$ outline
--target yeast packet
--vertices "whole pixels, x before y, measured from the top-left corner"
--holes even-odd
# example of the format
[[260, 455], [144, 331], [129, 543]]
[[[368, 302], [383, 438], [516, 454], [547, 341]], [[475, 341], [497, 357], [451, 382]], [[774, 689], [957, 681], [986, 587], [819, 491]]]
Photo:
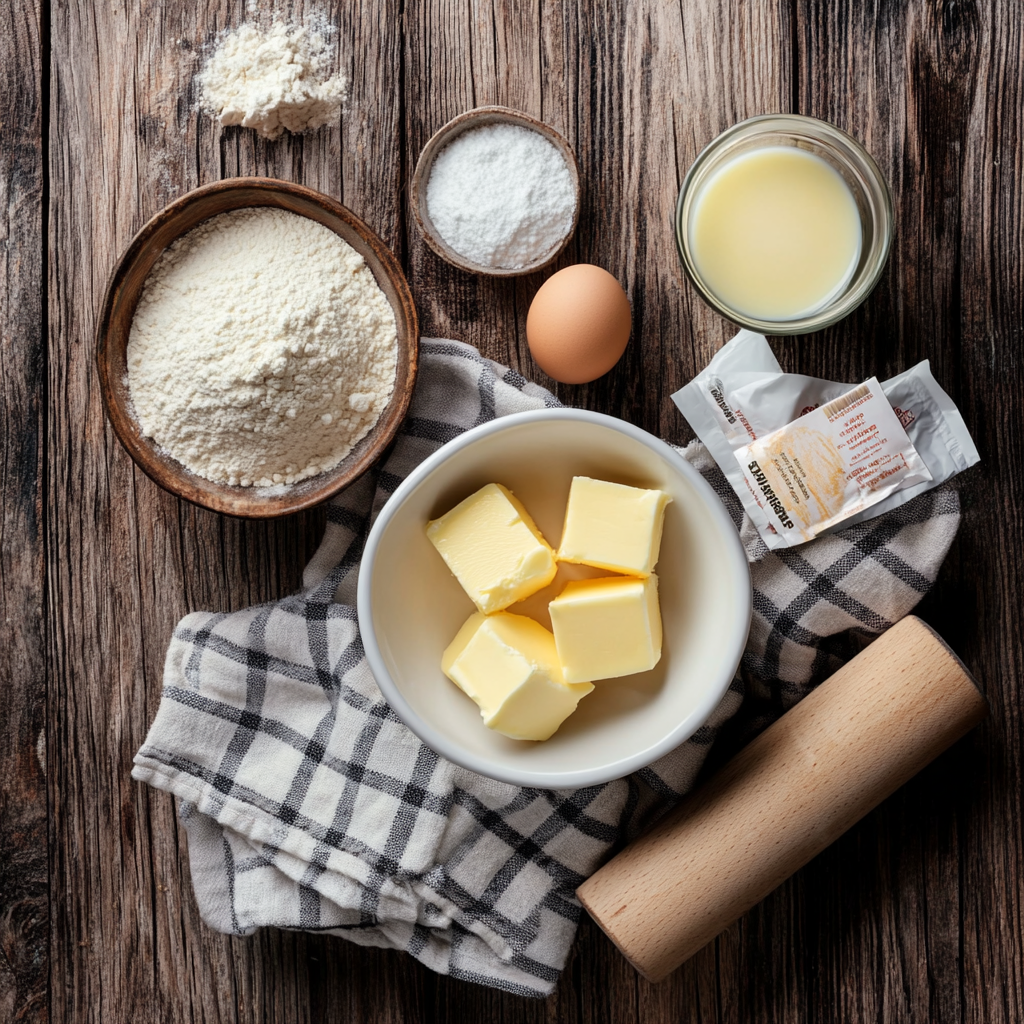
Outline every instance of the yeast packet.
[[829, 530], [863, 521], [897, 506], [934, 487], [979, 461], [978, 451], [955, 404], [933, 378], [927, 359], [880, 385], [874, 378], [856, 387], [802, 375], [783, 373], [764, 336], [742, 330], [715, 355], [708, 367], [672, 397], [733, 487], [769, 549], [793, 546]]

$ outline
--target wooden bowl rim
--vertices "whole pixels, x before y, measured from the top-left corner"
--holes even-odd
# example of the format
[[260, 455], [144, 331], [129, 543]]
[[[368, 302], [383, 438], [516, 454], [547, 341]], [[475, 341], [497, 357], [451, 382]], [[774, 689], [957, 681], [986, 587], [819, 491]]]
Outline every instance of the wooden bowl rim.
[[[243, 519], [267, 519], [280, 517], [320, 505], [353, 482], [375, 463], [394, 439], [407, 413], [418, 370], [419, 328], [416, 309], [406, 277], [395, 255], [363, 220], [336, 199], [303, 185], [279, 179], [256, 176], [223, 179], [190, 190], [154, 214], [133, 237], [109, 274], [95, 333], [96, 359], [104, 408], [115, 434], [136, 465], [159, 486], [178, 497], [215, 512]], [[397, 304], [388, 300], [395, 313], [399, 349], [394, 391], [374, 427], [335, 468], [294, 485], [292, 491], [278, 495], [257, 497], [251, 488], [214, 483], [191, 472], [171, 456], [160, 454], [153, 442], [144, 436], [133, 416], [120, 399], [120, 390], [112, 377], [111, 356], [113, 316], [128, 274], [158, 230], [200, 199], [249, 189], [266, 195], [271, 201], [259, 205], [288, 210], [273, 199], [283, 193], [320, 207], [328, 215], [347, 224], [365, 244], [396, 293]], [[205, 220], [231, 210], [251, 207], [252, 203], [239, 203], [210, 214], [181, 232], [159, 250], [158, 257], [171, 245]], [[237, 491], [239, 498], [231, 499], [211, 489]], [[148, 272], [129, 312], [133, 317]], [[373, 274], [375, 269], [365, 251], [360, 252]], [[402, 379], [403, 354], [407, 369]]]
[[[492, 277], [515, 277], [524, 276], [548, 267], [561, 255], [575, 234], [579, 220], [581, 200], [580, 174], [576, 156], [565, 137], [553, 127], [523, 112], [502, 106], [491, 105], [471, 109], [453, 118], [433, 134], [421, 150], [410, 184], [410, 198], [413, 215], [418, 228], [428, 246], [445, 261], [467, 272]], [[433, 163], [438, 153], [459, 135], [472, 128], [495, 123], [515, 124], [535, 130], [555, 145], [565, 159], [573, 185], [575, 205], [572, 223], [561, 242], [550, 253], [531, 264], [518, 268], [496, 268], [478, 264], [455, 251], [440, 237], [429, 216], [426, 203], [426, 186]]]

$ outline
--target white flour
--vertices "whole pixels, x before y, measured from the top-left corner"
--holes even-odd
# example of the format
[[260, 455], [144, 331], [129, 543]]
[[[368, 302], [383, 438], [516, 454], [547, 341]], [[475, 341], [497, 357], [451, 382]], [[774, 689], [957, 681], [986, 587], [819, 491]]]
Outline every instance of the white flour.
[[240, 125], [253, 128], [267, 139], [277, 139], [284, 131], [301, 132], [320, 127], [335, 118], [347, 94], [347, 81], [340, 72], [324, 79], [330, 60], [325, 32], [306, 25], [287, 24], [277, 21], [264, 31], [251, 24], [244, 24], [224, 36], [199, 76], [202, 93], [201, 105], [224, 125]]
[[133, 321], [128, 348], [128, 385], [138, 420], [144, 433], [194, 473], [216, 482], [263, 487], [293, 483], [336, 466], [377, 421], [393, 390], [397, 361], [397, 332], [394, 312], [360, 255], [330, 229], [297, 214], [270, 208], [247, 208], [222, 214], [204, 222], [167, 250], [148, 278]]
[[452, 249], [480, 265], [512, 269], [528, 265], [553, 250], [571, 229], [575, 211], [575, 195], [571, 176], [563, 156], [556, 147], [535, 130], [508, 124], [495, 124], [467, 130], [453, 140], [435, 157], [427, 186], [427, 209], [435, 229]]

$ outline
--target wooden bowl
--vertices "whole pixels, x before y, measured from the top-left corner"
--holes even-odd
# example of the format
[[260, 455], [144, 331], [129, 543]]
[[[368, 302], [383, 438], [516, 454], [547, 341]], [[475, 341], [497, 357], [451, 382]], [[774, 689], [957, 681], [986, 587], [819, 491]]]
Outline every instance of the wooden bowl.
[[[195, 189], [160, 211], [136, 234], [111, 274], [97, 329], [97, 360], [103, 401], [113, 429], [135, 463], [155, 482], [172, 493], [211, 510], [243, 518], [270, 518], [286, 515], [322, 503], [356, 479], [376, 461], [394, 437], [407, 410], [416, 375], [419, 333], [417, 316], [407, 281], [394, 255], [362, 220], [332, 198], [300, 185], [278, 180], [252, 177], [228, 179]], [[305, 216], [331, 229], [362, 256], [395, 312], [398, 350], [397, 371], [393, 395], [372, 429], [335, 468], [290, 486], [283, 493], [261, 494], [257, 489], [212, 482], [194, 474], [144, 436], [132, 410], [127, 381], [127, 347], [134, 314], [148, 274], [167, 247], [204, 220], [235, 208], [272, 206]]]
[[[550, 126], [524, 113], [500, 106], [487, 106], [473, 109], [452, 119], [430, 138], [421, 152], [412, 178], [410, 194], [413, 215], [427, 245], [445, 261], [467, 272], [495, 277], [514, 277], [529, 274], [548, 266], [560, 255], [574, 234], [578, 223], [581, 193], [579, 171], [575, 156], [566, 139]], [[516, 268], [500, 268], [478, 264], [451, 248], [438, 233], [431, 221], [427, 207], [427, 185], [435, 157], [462, 132], [490, 124], [512, 124], [536, 131], [554, 145], [562, 155], [569, 170], [575, 198], [575, 206], [572, 224], [562, 241], [553, 249], [531, 264]]]

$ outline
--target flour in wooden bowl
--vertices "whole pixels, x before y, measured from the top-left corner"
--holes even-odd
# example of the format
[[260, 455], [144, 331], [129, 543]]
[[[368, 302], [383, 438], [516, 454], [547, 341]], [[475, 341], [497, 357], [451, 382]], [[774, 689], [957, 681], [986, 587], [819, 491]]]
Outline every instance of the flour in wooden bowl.
[[152, 269], [135, 313], [127, 349], [128, 387], [136, 416], [144, 434], [195, 474], [216, 482], [255, 488], [292, 484], [335, 467], [375, 425], [393, 391], [397, 366], [397, 330], [394, 311], [361, 256], [335, 233], [315, 221], [283, 210], [261, 207], [230, 211], [207, 220], [169, 247]]

